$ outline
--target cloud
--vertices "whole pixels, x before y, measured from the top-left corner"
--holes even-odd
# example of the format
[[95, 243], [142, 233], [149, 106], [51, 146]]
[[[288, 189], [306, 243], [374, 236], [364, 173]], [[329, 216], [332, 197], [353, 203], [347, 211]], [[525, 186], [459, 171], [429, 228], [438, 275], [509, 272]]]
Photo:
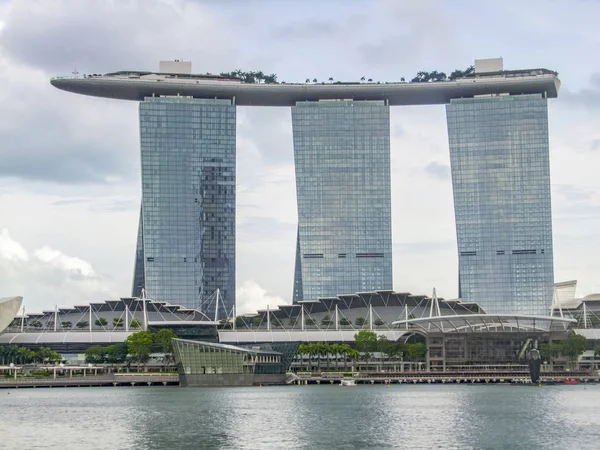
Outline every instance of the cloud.
[[260, 309], [266, 309], [267, 305], [272, 309], [279, 305], [288, 304], [282, 298], [270, 293], [256, 282], [252, 280], [245, 280], [236, 290], [237, 314], [241, 315], [242, 314], [254, 313]]
[[[363, 42], [358, 47], [358, 53], [363, 63], [369, 66], [381, 67], [397, 71], [427, 61], [434, 60], [442, 66], [432, 67], [422, 67], [417, 70], [449, 70], [444, 68], [444, 64], [450, 64], [461, 48], [457, 41], [459, 34], [456, 29], [457, 23], [454, 19], [452, 13], [442, 1], [399, 2], [394, 0], [381, 0], [376, 3], [380, 18], [378, 26], [385, 32], [375, 34], [378, 39], [369, 39], [368, 34]], [[395, 80], [403, 76], [409, 78], [411, 74], [405, 73], [397, 73]]]
[[26, 261], [29, 259], [27, 251], [17, 242], [11, 239], [7, 229], [2, 229], [0, 232], [0, 259], [7, 261]]
[[0, 35], [0, 44], [14, 61], [56, 73], [70, 73], [75, 68], [88, 73], [101, 73], [128, 68], [152, 70], [158, 65], [157, 58], [170, 59], [182, 56], [200, 61], [210, 60], [214, 70], [218, 70], [227, 63], [236, 52], [234, 46], [227, 44], [230, 35], [221, 31], [221, 25], [210, 13], [207, 7], [201, 3], [180, 0], [166, 1], [131, 0], [123, 2], [102, 1], [84, 2], [77, 0], [58, 0], [50, 2], [43, 0], [34, 0], [26, 2], [13, 2], [5, 20], [6, 24]]
[[600, 107], [600, 72], [595, 72], [590, 75], [589, 82], [590, 86], [581, 89], [577, 91], [573, 91], [568, 89], [561, 89], [560, 98], [562, 102], [576, 106], [582, 106], [588, 108], [596, 108]]
[[[266, 107], [262, 108], [248, 107], [237, 107], [238, 116], [237, 125], [237, 153], [242, 159], [249, 154], [258, 156], [264, 165], [272, 165], [289, 164], [293, 162], [293, 143], [290, 108], [282, 108]], [[259, 178], [253, 179], [260, 182]]]
[[63, 306], [69, 306], [114, 298], [112, 281], [94, 270], [91, 264], [79, 258], [67, 255], [48, 246], [44, 246], [31, 252], [27, 251], [20, 243], [14, 240], [6, 229], [1, 229], [0, 234], [0, 286], [3, 292], [1, 295], [22, 295], [27, 309], [31, 312], [41, 310], [55, 304]]
[[41, 181], [64, 184], [103, 184], [121, 181], [130, 182], [137, 179], [139, 168], [137, 145], [137, 123], [134, 111], [136, 104], [115, 103], [107, 100], [79, 97], [58, 91], [50, 85], [48, 75], [37, 69], [15, 66], [0, 53], [0, 84], [12, 86], [0, 95], [2, 104], [0, 111], [0, 161], [0, 177]]
[[426, 173], [440, 180], [445, 181], [450, 181], [450, 167], [447, 165], [435, 161], [428, 164], [424, 169]]

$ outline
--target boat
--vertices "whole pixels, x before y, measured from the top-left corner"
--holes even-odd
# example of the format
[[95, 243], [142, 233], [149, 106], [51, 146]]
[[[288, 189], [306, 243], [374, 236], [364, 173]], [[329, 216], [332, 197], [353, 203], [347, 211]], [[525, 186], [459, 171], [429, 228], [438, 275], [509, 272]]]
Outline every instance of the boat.
[[563, 380], [564, 384], [569, 385], [575, 385], [580, 384], [579, 380], [575, 379], [564, 378], [566, 379]]
[[340, 386], [356, 386], [356, 381], [352, 379], [342, 379], [340, 383]]

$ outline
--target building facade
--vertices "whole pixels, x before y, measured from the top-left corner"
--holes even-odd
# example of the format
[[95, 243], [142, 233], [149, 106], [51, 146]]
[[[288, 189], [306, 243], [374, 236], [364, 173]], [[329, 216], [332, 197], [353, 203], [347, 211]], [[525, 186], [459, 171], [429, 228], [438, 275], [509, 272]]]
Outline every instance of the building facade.
[[220, 289], [219, 302], [219, 317], [231, 315], [235, 300], [235, 241], [236, 111], [230, 100], [211, 100], [173, 97], [149, 97], [139, 104], [142, 172], [142, 204], [134, 273], [133, 296], [140, 297], [142, 288], [149, 298], [200, 310], [214, 316], [216, 291]]
[[547, 100], [540, 94], [512, 95], [451, 100], [446, 106], [459, 260], [459, 297], [465, 301], [476, 301], [487, 313], [547, 314], [551, 304], [554, 278], [549, 155]]
[[[178, 369], [181, 386], [188, 387], [230, 386], [275, 385], [285, 383], [286, 373], [290, 366], [292, 357], [286, 357], [280, 352], [262, 349], [259, 344], [250, 348], [245, 348], [229, 345], [181, 339], [172, 339], [175, 358]], [[295, 353], [299, 343], [291, 343], [286, 345]]]
[[298, 102], [292, 109], [292, 117], [298, 212], [298, 229], [293, 302], [334, 296], [344, 292], [357, 292], [392, 288], [391, 208], [389, 106], [383, 101], [322, 101], [318, 102]]

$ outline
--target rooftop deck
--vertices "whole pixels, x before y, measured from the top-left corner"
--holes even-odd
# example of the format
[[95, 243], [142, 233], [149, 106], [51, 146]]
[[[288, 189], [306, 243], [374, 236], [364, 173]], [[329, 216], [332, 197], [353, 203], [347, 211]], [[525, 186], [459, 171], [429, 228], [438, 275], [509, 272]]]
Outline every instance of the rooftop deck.
[[201, 98], [231, 99], [234, 104], [242, 106], [292, 106], [301, 101], [337, 100], [341, 99], [356, 100], [385, 100], [391, 105], [422, 105], [445, 104], [456, 98], [469, 98], [477, 96], [507, 94], [511, 95], [532, 94], [541, 94], [549, 98], [557, 97], [561, 82], [554, 72], [544, 69], [497, 72], [447, 81], [431, 82], [412, 82], [313, 83], [246, 83], [232, 78], [195, 75], [183, 75], [133, 71], [71, 78], [53, 78], [50, 83], [59, 89], [78, 94], [117, 99], [139, 101], [152, 96], [183, 96]]

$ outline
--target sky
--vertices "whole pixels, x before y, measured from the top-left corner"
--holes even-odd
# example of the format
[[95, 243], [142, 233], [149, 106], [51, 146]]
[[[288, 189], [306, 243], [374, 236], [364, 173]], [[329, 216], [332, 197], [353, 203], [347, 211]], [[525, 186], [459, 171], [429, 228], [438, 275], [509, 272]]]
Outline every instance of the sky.
[[[557, 71], [562, 82], [559, 98], [549, 102], [555, 281], [579, 280], [577, 296], [599, 291], [600, 217], [600, 35], [597, 31], [600, 2], [585, 0], [504, 1], [286, 0], [0, 0], [0, 297], [22, 294], [29, 313], [130, 296], [141, 192], [137, 103], [88, 97], [58, 91], [48, 83], [52, 76], [132, 70], [158, 70], [158, 60], [182, 59], [192, 61], [193, 71], [217, 73], [236, 69], [264, 71], [289, 82], [315, 78], [356, 81], [363, 76], [387, 82], [412, 77], [420, 70], [451, 71], [468, 67], [475, 58], [503, 57], [505, 69], [546, 68]], [[291, 302], [297, 220], [290, 108], [237, 108], [237, 300], [239, 313]], [[440, 297], [457, 298], [457, 253], [444, 105], [391, 108], [391, 151], [394, 290], [429, 295], [435, 287]]]

